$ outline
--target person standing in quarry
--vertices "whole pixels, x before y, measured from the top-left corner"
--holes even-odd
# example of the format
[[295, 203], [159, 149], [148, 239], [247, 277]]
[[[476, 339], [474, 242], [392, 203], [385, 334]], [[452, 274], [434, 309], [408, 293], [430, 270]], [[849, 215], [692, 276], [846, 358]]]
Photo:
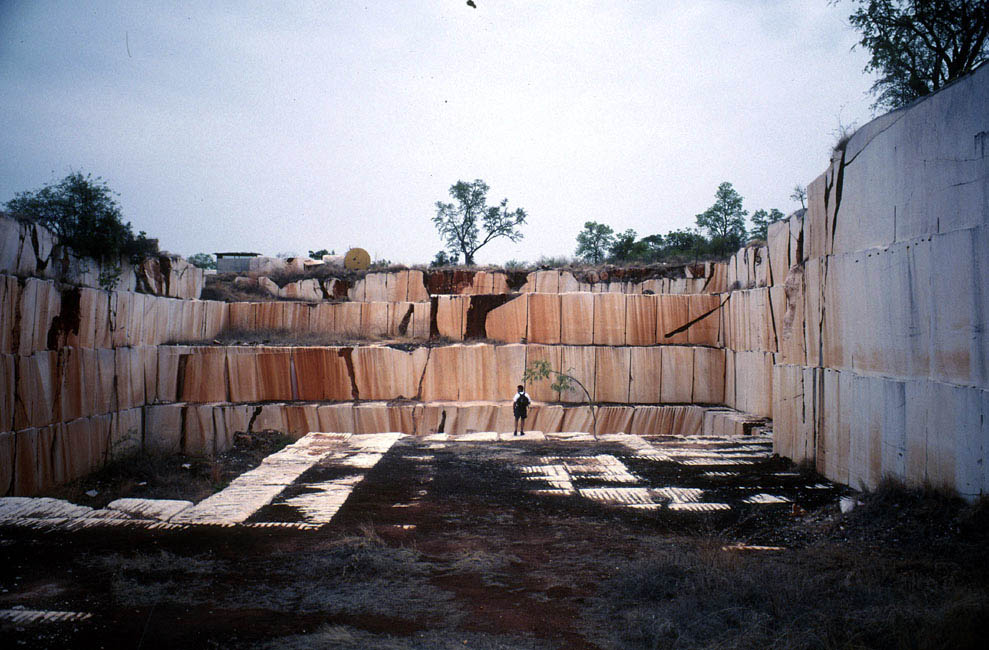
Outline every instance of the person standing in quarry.
[[524, 435], [524, 425], [530, 400], [524, 389], [524, 385], [517, 385], [517, 393], [514, 397], [513, 401], [514, 425], [513, 436], [518, 435]]

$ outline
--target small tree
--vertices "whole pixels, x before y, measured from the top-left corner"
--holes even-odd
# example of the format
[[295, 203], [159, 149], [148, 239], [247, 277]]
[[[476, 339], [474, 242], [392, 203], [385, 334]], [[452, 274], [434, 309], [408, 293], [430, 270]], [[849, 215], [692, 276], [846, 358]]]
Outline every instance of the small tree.
[[458, 263], [458, 254], [450, 254], [449, 256], [445, 250], [439, 250], [432, 261], [429, 266], [434, 267], [453, 266]]
[[210, 269], [215, 270], [217, 267], [216, 261], [213, 255], [206, 253], [197, 253], [187, 258], [187, 261], [197, 267], [203, 269]]
[[742, 198], [733, 188], [730, 182], [722, 182], [716, 192], [716, 202], [703, 213], [696, 215], [696, 222], [699, 227], [707, 230], [714, 244], [718, 246], [721, 257], [725, 256], [729, 247], [736, 248], [745, 240], [746, 234], [744, 219], [748, 212], [742, 208]]
[[332, 251], [324, 248], [317, 250], [309, 250], [308, 255], [311, 259], [318, 260], [322, 260], [323, 256], [330, 255], [334, 255], [336, 251]]
[[752, 214], [751, 220], [754, 227], [751, 233], [752, 237], [759, 239], [766, 240], [768, 236], [768, 228], [771, 223], [775, 223], [783, 219], [785, 215], [779, 210], [774, 208], [767, 212], [765, 209], [759, 209]]
[[794, 201], [798, 201], [801, 205], [801, 210], [806, 208], [805, 202], [807, 194], [806, 189], [804, 186], [798, 184], [794, 188], [793, 192], [789, 198]]
[[[486, 204], [489, 187], [481, 178], [471, 183], [459, 181], [450, 188], [449, 193], [456, 200], [456, 204], [436, 202], [437, 213], [432, 221], [445, 241], [448, 249], [453, 254], [463, 254], [465, 265], [473, 265], [475, 252], [494, 239], [503, 237], [517, 243], [524, 237], [519, 227], [526, 222], [527, 213], [521, 207], [511, 211], [507, 208], [508, 199], [503, 199], [497, 207], [490, 207]], [[479, 222], [484, 231], [483, 238], [480, 233]]]
[[617, 235], [609, 251], [611, 259], [616, 262], [626, 262], [634, 259], [641, 253], [643, 246], [637, 246], [637, 232], [633, 229], [629, 229]]
[[859, 43], [870, 51], [871, 57], [864, 71], [880, 73], [872, 87], [872, 93], [877, 97], [874, 107], [897, 108], [915, 99], [937, 91], [946, 84], [970, 72], [989, 57], [989, 2], [985, 0], [851, 0], [857, 7], [848, 19], [863, 36]]
[[22, 192], [6, 203], [6, 208], [16, 217], [37, 223], [52, 231], [59, 238], [59, 243], [79, 253], [113, 266], [120, 257], [126, 257], [133, 263], [138, 263], [157, 253], [157, 241], [147, 238], [143, 231], [135, 236], [130, 223], [124, 223], [113, 192], [102, 178], [75, 172], [55, 184], [50, 184], [34, 192]]
[[575, 386], [580, 388], [585, 397], [585, 402], [589, 407], [592, 417], [593, 427], [592, 436], [597, 439], [596, 411], [594, 403], [586, 387], [573, 376], [574, 369], [570, 368], [565, 372], [555, 371], [547, 360], [535, 360], [527, 367], [523, 375], [523, 383], [546, 380], [551, 377], [555, 378], [550, 387], [555, 392], [576, 392]]
[[593, 264], [600, 264], [605, 258], [606, 253], [613, 247], [615, 240], [612, 227], [588, 220], [584, 225], [584, 230], [577, 235], [577, 244], [576, 255], [582, 259]]

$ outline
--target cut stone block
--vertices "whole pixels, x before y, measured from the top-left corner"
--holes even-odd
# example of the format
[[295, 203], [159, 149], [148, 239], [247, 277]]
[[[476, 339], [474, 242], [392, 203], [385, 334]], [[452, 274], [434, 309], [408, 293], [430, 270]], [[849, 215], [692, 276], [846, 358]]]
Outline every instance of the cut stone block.
[[[527, 345], [526, 367], [532, 367], [535, 361], [547, 361], [551, 370], [559, 371], [561, 367], [561, 346], [533, 345]], [[552, 374], [548, 379], [536, 381], [524, 387], [532, 401], [550, 402], [558, 399], [557, 393], [550, 388], [556, 379]]]
[[692, 401], [694, 348], [681, 346], [667, 346], [662, 348], [661, 400], [665, 403], [688, 403]]
[[494, 368], [497, 377], [497, 381], [494, 387], [494, 393], [487, 395], [484, 399], [493, 400], [500, 400], [511, 399], [517, 391], [517, 385], [524, 383], [522, 378], [525, 371], [526, 357], [526, 346], [521, 344], [494, 346]]
[[679, 344], [685, 344], [689, 342], [689, 336], [686, 331], [666, 336], [689, 322], [689, 305], [687, 296], [673, 295], [658, 296], [657, 323], [657, 343], [662, 345]]
[[182, 413], [183, 433], [181, 440], [182, 446], [182, 453], [188, 456], [203, 457], [213, 457], [215, 453], [215, 432], [213, 414], [213, 405], [190, 405], [185, 406]]
[[64, 421], [94, 415], [98, 370], [95, 353], [92, 349], [72, 348], [64, 348], [58, 352], [58, 370], [61, 374], [58, 392], [60, 403], [58, 416], [53, 416], [53, 422], [57, 419]]
[[[5, 275], [0, 275], [0, 354], [11, 354], [18, 350], [20, 341], [15, 341], [15, 318], [20, 300], [20, 292], [16, 277]], [[9, 220], [0, 219], [0, 225]], [[0, 246], [3, 246], [3, 240], [0, 236]]]
[[111, 459], [119, 459], [140, 452], [143, 442], [142, 437], [142, 408], [134, 408], [119, 411], [111, 414], [111, 429], [109, 455]]
[[407, 271], [408, 277], [407, 286], [408, 284], [408, 291], [405, 300], [412, 302], [429, 302], [429, 294], [425, 284], [423, 272], [418, 270]]
[[15, 358], [16, 372], [16, 379], [14, 413], [14, 430], [47, 425], [53, 422], [60, 416], [56, 411], [56, 388], [60, 378], [56, 376], [57, 364], [57, 352], [37, 352], [30, 356], [19, 356]]
[[594, 312], [593, 319], [594, 345], [620, 346], [626, 344], [626, 295], [620, 294], [603, 293], [594, 296]]
[[292, 348], [259, 347], [257, 358], [260, 394], [261, 399], [265, 401], [274, 400], [291, 400], [295, 398], [293, 394]]
[[226, 347], [198, 347], [192, 349], [190, 353], [179, 359], [179, 388], [177, 400], [195, 403], [220, 402], [229, 401], [228, 383], [226, 372]]
[[630, 349], [631, 378], [629, 394], [629, 402], [652, 404], [661, 402], [662, 356], [662, 348], [655, 346], [650, 347], [636, 347]]
[[485, 323], [485, 329], [489, 339], [510, 343], [518, 343], [527, 339], [528, 309], [528, 294], [523, 294], [490, 311], [487, 316]]
[[[695, 403], [708, 404], [724, 404], [725, 360], [725, 353], [723, 349], [699, 347], [694, 349], [693, 381], [691, 401]], [[768, 416], [770, 409], [768, 400], [765, 412], [759, 414]], [[771, 372], [768, 377], [769, 386], [771, 390]], [[771, 370], [771, 357], [769, 366]]]
[[606, 434], [627, 433], [631, 428], [632, 420], [635, 409], [627, 406], [602, 406], [597, 409], [598, 431], [598, 435]]
[[577, 432], [594, 433], [594, 417], [590, 406], [574, 406], [563, 409], [563, 419], [558, 430], [561, 432]]
[[336, 404], [334, 405], [321, 405], [317, 407], [317, 416], [319, 424], [318, 430], [326, 432], [351, 433], [355, 432], [354, 408], [354, 404]]
[[5, 495], [11, 494], [12, 490], [14, 475], [14, 465], [16, 454], [15, 434], [12, 432], [0, 432], [0, 494]]
[[[15, 393], [15, 356], [7, 354], [0, 354], [0, 431], [12, 431], [14, 427]], [[6, 492], [0, 489], [0, 495]]]
[[720, 332], [720, 315], [718, 310], [721, 300], [720, 296], [705, 294], [697, 294], [688, 297], [688, 315], [693, 324], [687, 329], [688, 342], [693, 345], [703, 345], [714, 346], [718, 345]]
[[[561, 346], [560, 351], [561, 356], [560, 363], [560, 370], [571, 376], [584, 387], [590, 396], [595, 395], [596, 379], [596, 361], [595, 348], [588, 346]], [[565, 391], [559, 394], [558, 399], [563, 402], [574, 403], [584, 403], [587, 399], [584, 392], [579, 385], [574, 385], [573, 390]], [[556, 381], [554, 376], [549, 383]]]
[[[494, 362], [494, 346], [483, 344], [478, 345], [466, 345], [460, 348], [458, 361], [460, 365], [458, 372], [460, 378], [459, 401], [477, 401], [493, 399], [497, 399], [498, 377]], [[513, 390], [504, 394], [501, 398], [506, 399], [516, 391]]]
[[362, 305], [361, 320], [361, 332], [366, 337], [376, 337], [387, 336], [389, 331], [390, 315], [391, 303], [381, 302], [367, 302]]
[[415, 304], [413, 319], [413, 330], [411, 336], [417, 340], [426, 340], [430, 338], [432, 305], [428, 302], [420, 302]]
[[164, 405], [154, 405], [145, 407], [145, 421], [144, 444], [146, 451], [168, 454], [173, 454], [181, 452], [182, 426], [182, 410], [184, 406], [180, 404], [166, 404]]
[[[388, 400], [405, 398], [412, 399], [418, 394], [419, 381], [423, 374], [429, 352], [428, 348], [417, 348], [409, 352], [388, 347], [368, 346], [360, 346], [354, 349], [353, 358], [357, 388], [361, 399], [380, 400]], [[300, 383], [300, 399], [316, 399], [301, 396], [301, 380]], [[349, 399], [350, 395], [334, 399]], [[349, 375], [347, 387], [349, 393]]]
[[631, 366], [630, 355], [630, 347], [596, 347], [595, 351], [596, 361], [595, 402], [608, 402], [627, 403], [629, 399], [630, 370]]
[[528, 299], [528, 340], [533, 343], [554, 344], [560, 343], [561, 337], [561, 323], [560, 304], [561, 300], [559, 294], [537, 293], [530, 293]]
[[61, 304], [61, 297], [52, 282], [28, 277], [20, 291], [20, 334], [17, 353], [25, 357], [48, 348], [47, 339], [53, 320], [60, 314]]
[[436, 318], [436, 324], [439, 336], [448, 338], [452, 340], [463, 340], [466, 326], [466, 315], [470, 300], [468, 296], [450, 295], [442, 295], [436, 297], [435, 307], [437, 311]]
[[292, 348], [293, 363], [295, 372], [299, 399], [308, 401], [345, 400], [354, 398], [350, 370], [347, 363], [347, 357], [353, 355], [352, 348], [320, 347], [307, 347], [303, 348]]
[[[527, 437], [532, 432], [556, 432], [560, 431], [565, 417], [565, 411], [569, 410], [559, 405], [537, 404], [530, 409], [525, 425]], [[510, 415], [511, 411], [510, 407], [506, 407], [506, 410]], [[512, 418], [512, 423], [514, 426], [514, 418]]]
[[286, 435], [294, 439], [298, 439], [304, 436], [308, 433], [318, 428], [318, 406], [315, 404], [283, 404], [281, 408], [284, 425], [284, 431]]
[[448, 400], [455, 401], [459, 399], [459, 392], [461, 383], [460, 374], [460, 353], [461, 345], [454, 345], [429, 349], [429, 354], [421, 384], [421, 394], [420, 399], [427, 401]]
[[589, 345], [593, 343], [594, 295], [588, 292], [561, 293], [560, 300], [560, 323], [561, 329], [560, 342], [572, 345]]
[[626, 299], [626, 344], [636, 346], [656, 344], [658, 301], [654, 296], [642, 295], [629, 295]]

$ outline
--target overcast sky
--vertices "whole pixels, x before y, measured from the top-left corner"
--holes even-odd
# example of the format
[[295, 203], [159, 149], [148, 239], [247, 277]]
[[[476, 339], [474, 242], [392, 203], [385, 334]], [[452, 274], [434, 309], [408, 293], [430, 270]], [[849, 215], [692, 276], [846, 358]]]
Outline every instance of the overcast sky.
[[630, 0], [592, 1], [476, 0], [476, 10], [459, 0], [380, 0], [376, 2], [188, 2], [0, 0], [0, 203], [78, 170], [104, 178], [117, 193], [125, 218], [175, 253], [251, 250], [267, 254], [362, 246], [375, 258], [410, 264], [428, 262], [443, 245], [430, 219], [454, 182], [482, 178], [490, 185], [489, 204], [505, 198], [530, 214], [522, 243], [493, 242], [476, 255], [479, 264], [572, 254], [584, 221], [593, 220], [644, 236], [694, 225], [695, 215], [712, 205], [717, 184], [727, 180], [743, 195], [745, 209], [800, 207], [788, 198], [795, 184], [806, 184], [824, 171], [838, 124], [860, 126], [871, 118], [865, 55], [847, 21], [850, 5], [829, 6], [825, 0]]

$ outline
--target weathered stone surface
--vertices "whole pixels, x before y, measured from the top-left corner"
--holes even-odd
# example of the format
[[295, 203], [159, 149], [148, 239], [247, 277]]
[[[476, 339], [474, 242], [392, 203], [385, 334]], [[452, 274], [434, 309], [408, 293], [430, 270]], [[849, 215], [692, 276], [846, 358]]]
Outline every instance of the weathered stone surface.
[[631, 428], [634, 409], [626, 406], [602, 406], [597, 409], [597, 413], [598, 435], [604, 434], [627, 433]]
[[[532, 367], [535, 361], [547, 361], [551, 370], [559, 370], [561, 366], [561, 346], [539, 345], [528, 345], [526, 351], [526, 367]], [[556, 378], [552, 376], [548, 379], [538, 381], [524, 386], [531, 400], [546, 402], [558, 400], [557, 393], [550, 388]]]
[[408, 292], [405, 301], [421, 303], [424, 302], [428, 303], [430, 298], [425, 285], [424, 275], [422, 271], [416, 270], [408, 270]]
[[[721, 349], [698, 347], [694, 349], [693, 372], [693, 381], [691, 401], [695, 403], [706, 404], [724, 404], [725, 360], [725, 351]], [[759, 414], [768, 416], [770, 408], [767, 406], [764, 413]], [[769, 379], [771, 389], [771, 373]], [[771, 358], [769, 366], [771, 369]]]
[[[227, 347], [226, 352], [227, 374], [230, 400], [234, 402], [251, 402], [260, 401], [262, 395], [259, 370], [257, 362], [257, 353], [254, 347]], [[300, 393], [303, 387], [300, 383]], [[306, 390], [309, 390], [308, 382]]]
[[294, 400], [292, 362], [292, 348], [264, 347], [257, 348], [258, 352], [257, 361], [259, 377], [259, 384], [261, 399], [266, 401], [271, 400]]
[[[16, 324], [15, 319], [20, 303], [20, 292], [16, 276], [0, 275], [0, 354], [9, 354], [18, 351], [19, 343], [14, 337]], [[8, 220], [0, 219], [0, 223]], [[2, 238], [0, 238], [0, 245], [2, 245]]]
[[347, 361], [353, 355], [352, 348], [318, 347], [306, 347], [304, 348], [292, 348], [292, 358], [297, 382], [298, 398], [306, 401], [345, 400], [354, 398], [350, 370]]
[[693, 324], [687, 329], [688, 342], [693, 345], [718, 346], [720, 337], [720, 310], [721, 296], [706, 294], [697, 294], [688, 297], [688, 313], [689, 319]]
[[222, 402], [229, 401], [228, 381], [226, 371], [226, 347], [197, 347], [191, 349], [189, 354], [179, 358], [179, 387], [176, 400], [195, 403]]
[[[495, 350], [494, 346], [483, 344], [467, 345], [460, 347], [458, 356], [460, 384], [458, 397], [459, 401], [478, 401], [492, 399], [497, 399], [496, 395], [498, 388], [498, 373], [494, 362], [495, 358]], [[505, 399], [514, 394], [514, 390], [504, 394], [502, 398]]]
[[60, 314], [61, 296], [51, 281], [28, 278], [21, 289], [19, 296], [20, 300], [19, 312], [20, 316], [20, 335], [17, 347], [18, 354], [25, 356], [33, 354], [34, 352], [48, 349], [48, 336], [53, 320]]
[[12, 494], [12, 490], [14, 475], [14, 463], [16, 455], [15, 434], [12, 432], [0, 432], [0, 495], [5, 496]]
[[336, 328], [336, 332], [343, 336], [358, 337], [362, 335], [362, 303], [358, 302], [343, 302], [334, 305], [334, 320]]
[[[800, 365], [773, 365], [773, 405], [772, 409], [774, 453], [790, 458], [796, 462], [813, 461], [815, 456], [815, 441], [817, 404], [814, 398], [816, 387], [813, 381], [805, 383], [804, 370]], [[729, 359], [734, 357], [729, 352]]]
[[689, 305], [687, 296], [673, 295], [658, 296], [657, 323], [657, 343], [662, 345], [679, 344], [686, 344], [689, 340], [687, 331], [671, 334], [689, 322]]
[[435, 298], [436, 324], [439, 336], [448, 338], [452, 340], [463, 340], [465, 331], [467, 311], [469, 307], [469, 297], [456, 295], [442, 295]]
[[688, 403], [692, 401], [694, 348], [679, 346], [662, 347], [661, 401], [665, 403]]
[[[356, 384], [360, 399], [383, 400], [406, 398], [411, 399], [416, 397], [429, 353], [428, 348], [416, 348], [410, 352], [383, 346], [361, 346], [354, 349], [353, 358]], [[335, 399], [350, 399], [349, 395]], [[349, 387], [349, 374], [346, 378]]]
[[318, 427], [318, 408], [316, 404], [285, 404], [281, 406], [281, 414], [284, 424], [284, 431], [286, 435], [293, 439], [298, 439], [304, 436]]
[[741, 411], [765, 417], [771, 417], [772, 411], [772, 377], [773, 357], [772, 353], [753, 351], [743, 351], [733, 352], [726, 352], [733, 357], [733, 365], [734, 375], [725, 380], [734, 383], [735, 400], [728, 405]]
[[15, 356], [7, 354], [0, 354], [0, 431], [10, 431], [14, 430], [15, 390]]
[[30, 356], [19, 356], [15, 358], [16, 378], [14, 416], [14, 429], [18, 430], [46, 425], [55, 421], [61, 415], [55, 411], [60, 407], [60, 401], [56, 400], [56, 390], [60, 378], [56, 376], [57, 364], [57, 352], [37, 352]]
[[[284, 299], [314, 302], [319, 301], [323, 299], [323, 292], [322, 287], [318, 279], [314, 278], [308, 278], [289, 283], [280, 288], [276, 287], [276, 296]], [[259, 278], [260, 281], [267, 278]]]
[[630, 349], [631, 378], [628, 402], [652, 404], [661, 403], [662, 355], [662, 347], [651, 346], [653, 347], [636, 347]]
[[490, 311], [487, 316], [485, 327], [489, 339], [509, 343], [518, 343], [526, 340], [528, 333], [527, 329], [528, 319], [528, 294], [523, 294]]
[[[559, 369], [572, 377], [587, 390], [587, 396], [578, 384], [572, 390], [560, 392], [557, 399], [563, 402], [576, 403], [585, 403], [590, 395], [593, 399], [596, 387], [596, 361], [595, 348], [588, 346], [560, 346], [560, 352], [561, 356]], [[550, 384], [556, 380], [555, 376], [550, 378]]]
[[561, 298], [559, 294], [539, 293], [531, 293], [528, 297], [528, 341], [533, 343], [556, 344], [561, 343]]
[[595, 400], [599, 402], [608, 402], [627, 403], [629, 396], [630, 370], [630, 348], [626, 347], [595, 347], [596, 367]]
[[626, 344], [631, 345], [656, 345], [658, 301], [654, 296], [642, 295], [629, 295], [626, 299]]
[[459, 392], [461, 383], [460, 372], [460, 354], [461, 344], [430, 349], [421, 385], [421, 400], [426, 401], [448, 400], [455, 401], [459, 399]]
[[318, 430], [326, 432], [351, 433], [355, 432], [354, 411], [354, 404], [346, 404], [320, 405], [317, 408]]
[[366, 337], [374, 337], [387, 336], [389, 332], [390, 314], [391, 304], [383, 302], [366, 302], [362, 304], [361, 315], [361, 332]]
[[561, 330], [560, 341], [565, 344], [578, 345], [589, 345], [593, 343], [594, 296], [588, 292], [573, 292], [560, 294], [560, 326]]
[[430, 336], [432, 306], [430, 302], [415, 302], [414, 309], [410, 328], [407, 335], [411, 338], [418, 340], [427, 340]]
[[109, 448], [109, 455], [111, 459], [118, 459], [141, 451], [143, 442], [142, 408], [133, 408], [114, 412], [111, 416], [111, 430]]
[[146, 451], [164, 453], [177, 453], [181, 451], [182, 428], [182, 404], [165, 404], [145, 407], [145, 415], [144, 446]]
[[334, 333], [338, 331], [335, 320], [336, 309], [334, 304], [326, 303], [321, 303], [313, 306], [310, 310], [309, 323], [309, 331], [321, 333]]
[[213, 405], [196, 405], [190, 404], [183, 407], [182, 416], [183, 434], [181, 437], [182, 453], [189, 456], [206, 457], [211, 457], [215, 455], [215, 431], [213, 419]]
[[517, 391], [517, 385], [524, 383], [522, 378], [525, 371], [526, 357], [526, 346], [519, 344], [493, 346], [494, 355], [493, 368], [497, 377], [493, 394], [489, 394], [485, 399], [494, 400], [500, 400], [511, 399]]
[[593, 333], [593, 341], [595, 345], [624, 345], [626, 341], [626, 295], [617, 293], [602, 293], [594, 296]]

